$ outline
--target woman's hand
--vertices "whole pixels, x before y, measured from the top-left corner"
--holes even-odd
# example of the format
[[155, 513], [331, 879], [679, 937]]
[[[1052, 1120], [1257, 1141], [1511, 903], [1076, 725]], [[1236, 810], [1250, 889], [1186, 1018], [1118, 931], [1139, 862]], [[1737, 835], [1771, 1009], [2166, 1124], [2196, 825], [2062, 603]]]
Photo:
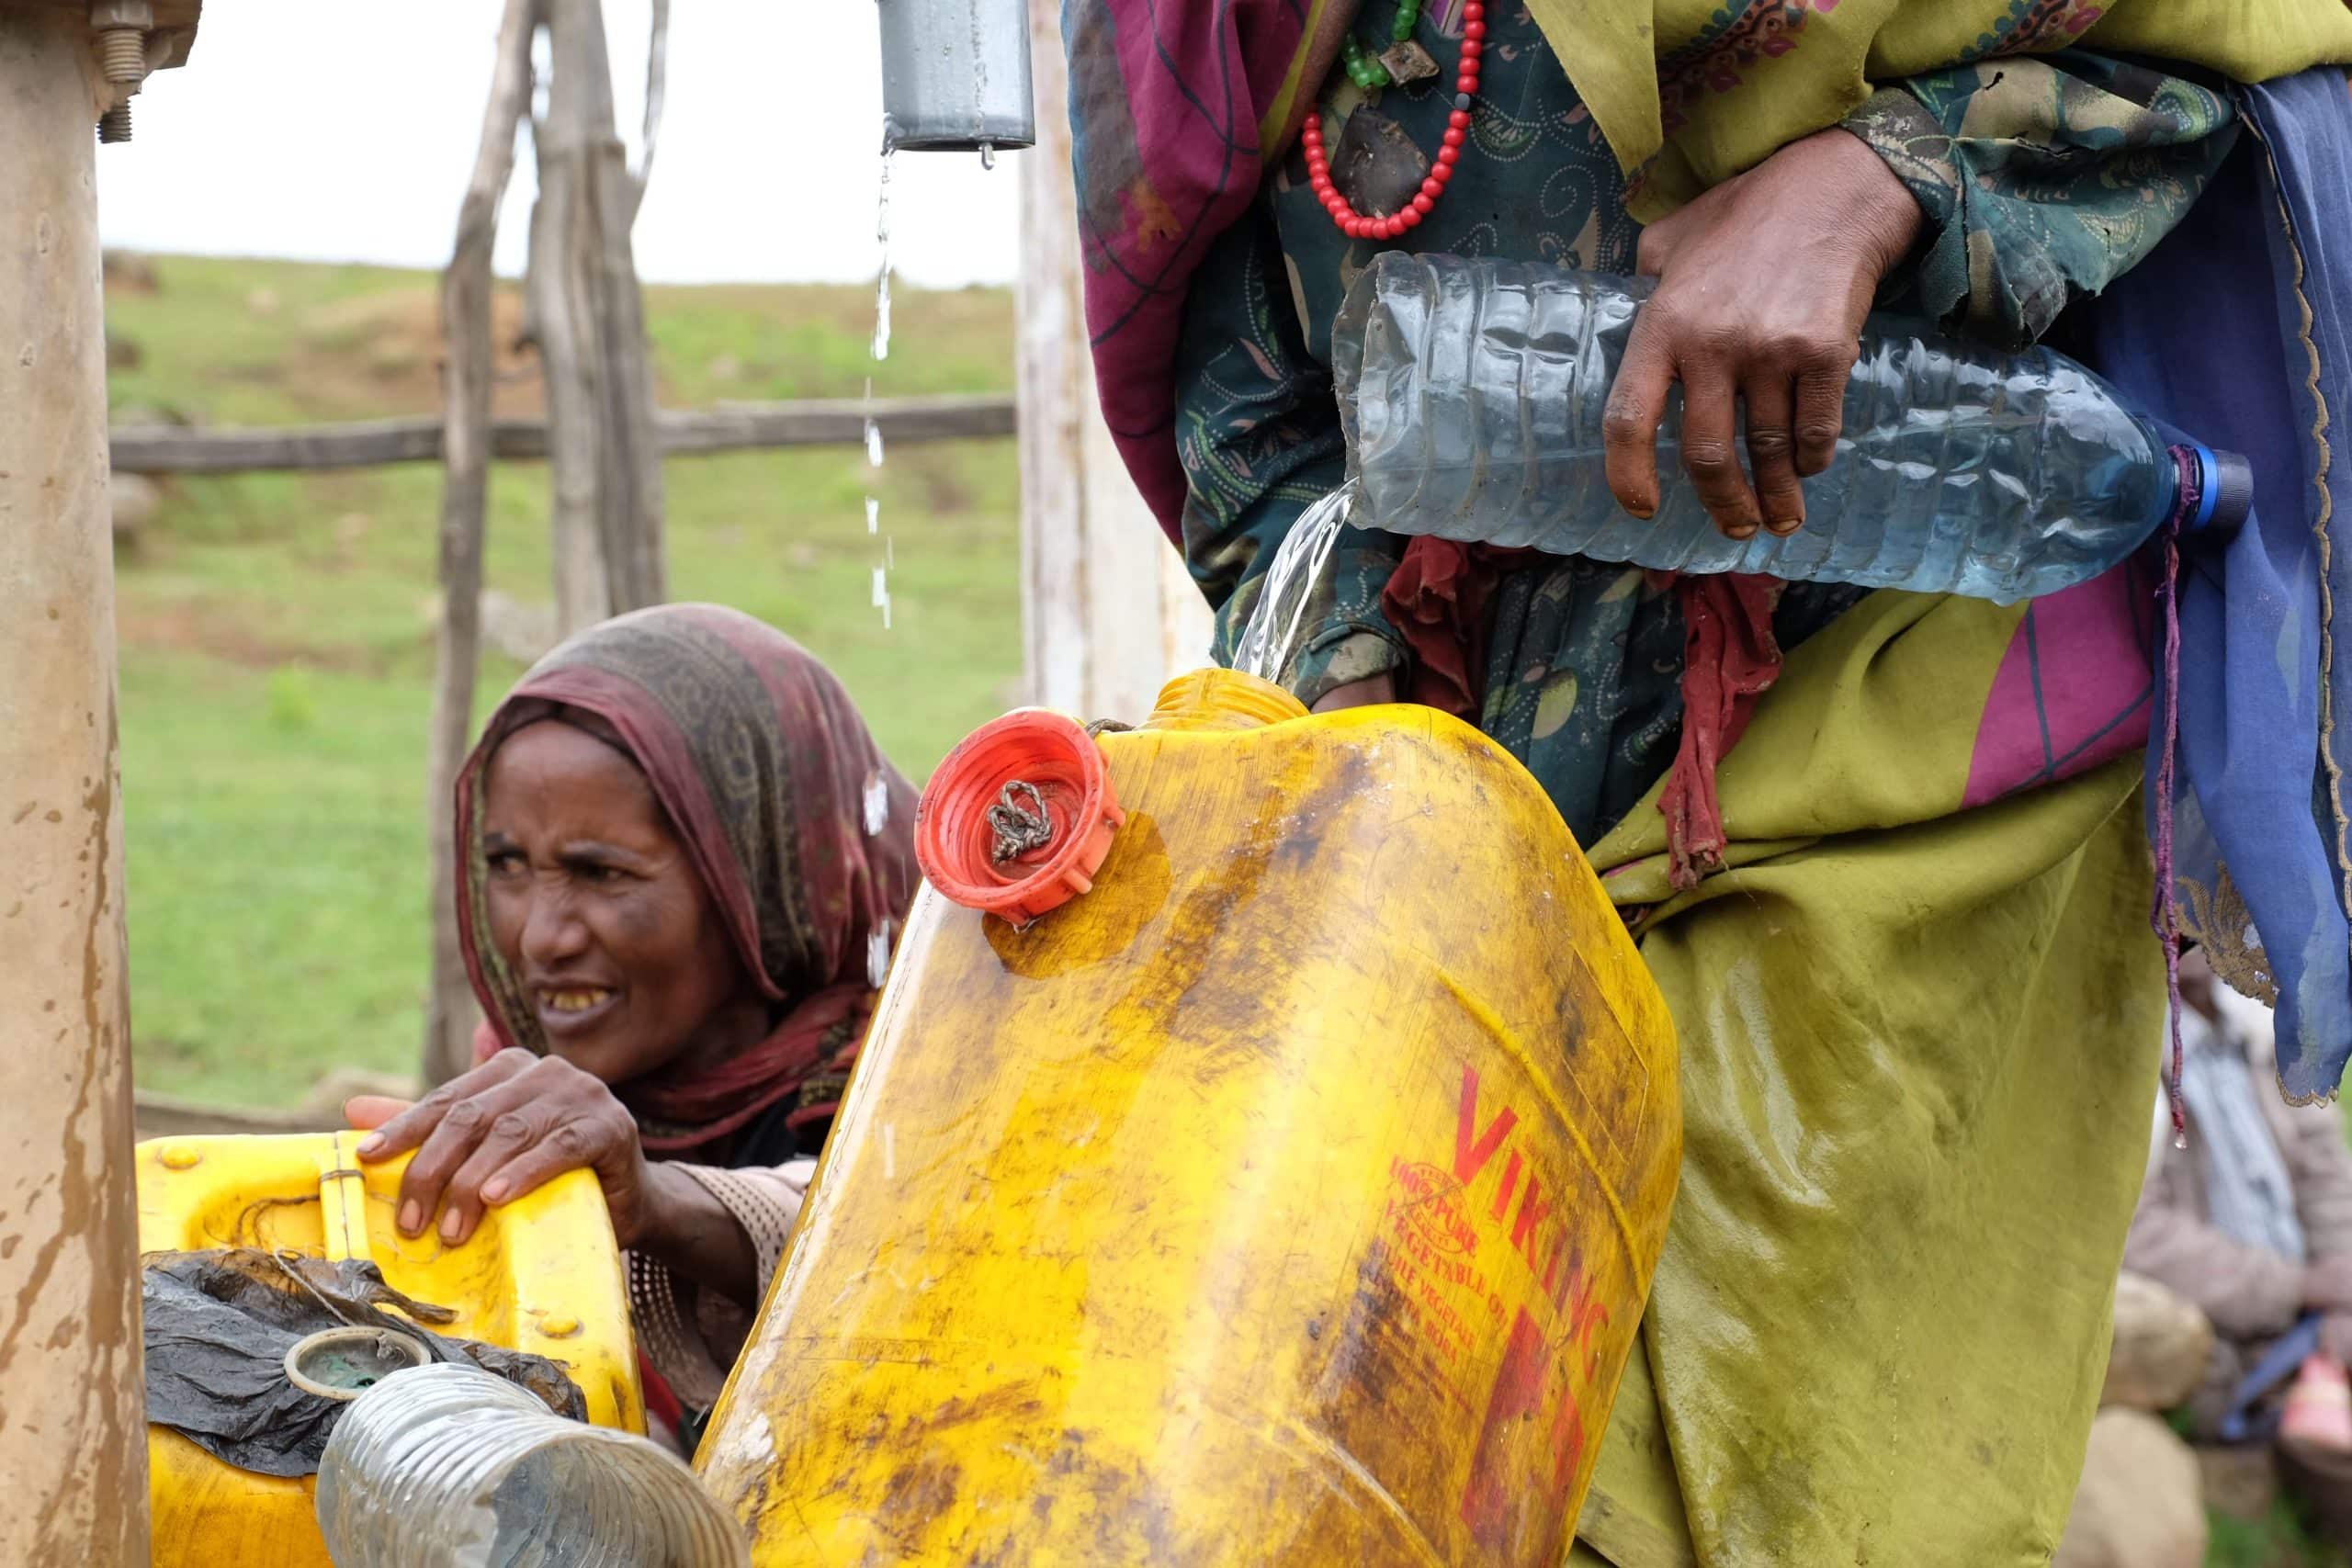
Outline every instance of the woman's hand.
[[[1674, 382], [1684, 387], [1681, 457], [1702, 500], [1722, 533], [1747, 538], [1761, 525], [1779, 536], [1795, 531], [1805, 515], [1799, 479], [1828, 466], [1842, 423], [1842, 400], [1864, 319], [1884, 275], [1907, 254], [1923, 219], [1917, 202], [1875, 152], [1855, 136], [1835, 128], [1796, 141], [1642, 232], [1637, 266], [1660, 281], [1636, 319], [1607, 408], [1604, 429], [1609, 485], [1625, 510], [1645, 519], [1658, 509], [1656, 436]], [[1736, 454], [1736, 399], [1745, 403], [1752, 488]]]
[[659, 1215], [666, 1188], [656, 1180], [643, 1153], [635, 1120], [600, 1079], [561, 1059], [509, 1048], [413, 1103], [375, 1096], [356, 1097], [345, 1108], [353, 1127], [375, 1130], [358, 1147], [359, 1158], [371, 1164], [412, 1149], [417, 1151], [403, 1176], [394, 1220], [403, 1235], [418, 1235], [439, 1215], [439, 1232], [447, 1244], [459, 1245], [474, 1233], [486, 1208], [512, 1201], [569, 1169], [594, 1169], [620, 1246], [633, 1248], [664, 1229]]
[[1384, 671], [1378, 674], [1338, 686], [1328, 692], [1312, 705], [1311, 712], [1320, 714], [1358, 706], [1388, 704], [1396, 701], [1396, 682], [1394, 671]]

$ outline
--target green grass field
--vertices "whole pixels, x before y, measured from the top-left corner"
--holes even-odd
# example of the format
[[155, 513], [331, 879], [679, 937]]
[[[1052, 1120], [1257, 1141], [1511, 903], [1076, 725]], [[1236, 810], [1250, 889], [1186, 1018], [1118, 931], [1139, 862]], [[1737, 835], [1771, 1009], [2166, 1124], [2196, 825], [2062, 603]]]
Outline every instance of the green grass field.
[[[423, 750], [431, 666], [439, 470], [429, 465], [311, 476], [250, 475], [171, 480], [157, 519], [118, 560], [133, 1026], [140, 1086], [224, 1104], [289, 1106], [334, 1067], [408, 1072], [418, 1053], [425, 966]], [[892, 758], [917, 780], [958, 736], [1013, 701], [1020, 663], [1014, 449], [1003, 442], [898, 447], [876, 481], [858, 448], [676, 459], [666, 467], [671, 595], [726, 602], [778, 625], [827, 659], [855, 695]], [[135, 360], [109, 375], [118, 414], [154, 410], [214, 425], [330, 421], [429, 412], [438, 407], [434, 278], [378, 268], [162, 257], [153, 290], [109, 285], [109, 333]], [[1010, 386], [1011, 303], [1005, 292], [898, 293], [893, 358], [876, 368], [867, 359], [872, 299], [857, 288], [651, 288], [648, 310], [663, 404], [858, 395], [870, 370], [877, 395], [984, 391]], [[544, 468], [515, 463], [494, 472], [487, 550], [489, 585], [522, 602], [549, 599]], [[867, 536], [862, 500], [871, 488], [893, 547], [891, 630], [869, 604], [880, 542]], [[501, 412], [537, 407], [528, 360], [502, 360]], [[492, 654], [482, 667], [478, 721], [520, 668]]]

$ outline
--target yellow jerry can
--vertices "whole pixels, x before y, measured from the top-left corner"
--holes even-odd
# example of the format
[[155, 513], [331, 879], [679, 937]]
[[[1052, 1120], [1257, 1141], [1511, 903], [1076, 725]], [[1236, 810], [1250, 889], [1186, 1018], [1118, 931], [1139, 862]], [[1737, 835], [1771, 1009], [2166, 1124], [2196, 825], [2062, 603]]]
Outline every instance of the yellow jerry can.
[[[406, 1157], [364, 1168], [353, 1153], [361, 1133], [273, 1136], [182, 1136], [143, 1142], [135, 1152], [141, 1252], [238, 1247], [285, 1249], [324, 1258], [371, 1258], [393, 1289], [458, 1314], [435, 1333], [525, 1350], [561, 1362], [582, 1391], [593, 1423], [642, 1432], [643, 1406], [619, 1256], [594, 1174], [574, 1171], [487, 1215], [477, 1234], [460, 1247], [445, 1247], [435, 1231], [410, 1239], [394, 1228], [394, 1204]], [[330, 1568], [314, 1517], [315, 1475], [293, 1480], [227, 1465], [175, 1431], [148, 1428], [154, 1562], [158, 1568]]]
[[[1064, 880], [1070, 900], [1040, 915], [1027, 883], [1003, 891], [1026, 929], [943, 897], [982, 857], [949, 877], [933, 859], [798, 1229], [696, 1460], [707, 1486], [750, 1527], [759, 1564], [1560, 1564], [1662, 1245], [1681, 1145], [1672, 1029], [1662, 1000], [1596, 877], [1537, 783], [1477, 730], [1426, 707], [1378, 706], [1315, 716], [1264, 682], [1216, 670], [1173, 682], [1142, 729], [1073, 739], [1057, 761], [980, 731], [933, 776], [922, 831], [948, 843], [984, 802], [999, 829], [1050, 818], [1054, 834], [992, 873], [1002, 882]], [[1057, 859], [1087, 838], [1108, 838], [1100, 864]]]

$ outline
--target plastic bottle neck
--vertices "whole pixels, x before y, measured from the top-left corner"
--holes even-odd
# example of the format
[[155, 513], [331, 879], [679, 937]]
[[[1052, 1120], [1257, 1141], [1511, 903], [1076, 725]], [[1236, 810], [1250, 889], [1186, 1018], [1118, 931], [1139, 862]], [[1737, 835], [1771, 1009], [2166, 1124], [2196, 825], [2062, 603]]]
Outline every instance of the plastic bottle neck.
[[2177, 438], [2167, 448], [2180, 474], [2174, 511], [2166, 521], [2177, 523], [2184, 535], [2210, 530], [2220, 535], [2233, 532], [2245, 522], [2253, 503], [2253, 477], [2248, 460], [2240, 454], [2211, 448], [2187, 438]]
[[1245, 672], [1208, 666], [1179, 676], [1164, 684], [1153, 711], [1140, 728], [1148, 730], [1186, 732], [1247, 730], [1309, 716], [1306, 707], [1284, 689]]

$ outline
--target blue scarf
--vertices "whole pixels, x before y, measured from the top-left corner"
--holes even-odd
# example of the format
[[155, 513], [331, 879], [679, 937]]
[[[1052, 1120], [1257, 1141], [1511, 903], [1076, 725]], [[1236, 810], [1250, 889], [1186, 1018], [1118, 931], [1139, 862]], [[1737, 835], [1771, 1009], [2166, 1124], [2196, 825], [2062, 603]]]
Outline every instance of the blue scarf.
[[2249, 131], [2204, 197], [2166, 241], [2091, 307], [2098, 365], [2135, 404], [2212, 446], [2247, 454], [2256, 472], [2255, 514], [2227, 541], [2186, 540], [2180, 549], [2178, 680], [2173, 714], [2159, 713], [2148, 758], [2151, 836], [2170, 849], [2172, 909], [2225, 981], [2276, 1008], [2279, 1085], [2292, 1104], [2334, 1097], [2352, 1048], [2352, 645], [2336, 646], [2352, 627], [2352, 85], [2339, 66], [2237, 90]]

